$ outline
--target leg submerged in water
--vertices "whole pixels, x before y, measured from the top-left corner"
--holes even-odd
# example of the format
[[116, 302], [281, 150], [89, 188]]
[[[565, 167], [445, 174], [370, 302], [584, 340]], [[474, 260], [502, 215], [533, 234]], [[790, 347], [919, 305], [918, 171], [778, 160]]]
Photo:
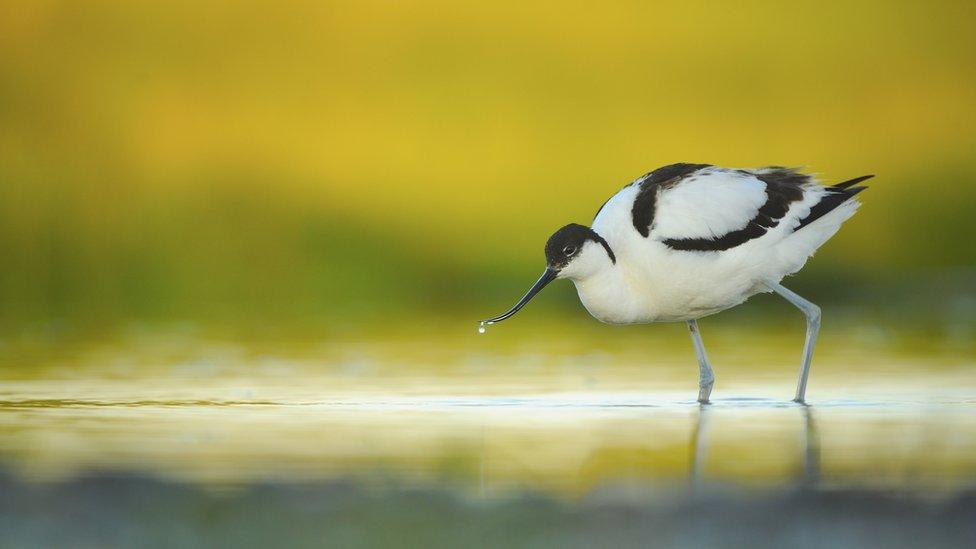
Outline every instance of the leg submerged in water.
[[698, 400], [701, 403], [707, 403], [714, 383], [714, 375], [708, 359], [696, 320], [689, 320], [687, 323], [692, 339], [699, 365], [699, 386], [700, 388]]
[[807, 327], [804, 347], [796, 392], [794, 402], [805, 403], [805, 394], [812, 357], [821, 322], [821, 310], [818, 306], [807, 300], [776, 282], [766, 280], [765, 285], [802, 311], [806, 317]]

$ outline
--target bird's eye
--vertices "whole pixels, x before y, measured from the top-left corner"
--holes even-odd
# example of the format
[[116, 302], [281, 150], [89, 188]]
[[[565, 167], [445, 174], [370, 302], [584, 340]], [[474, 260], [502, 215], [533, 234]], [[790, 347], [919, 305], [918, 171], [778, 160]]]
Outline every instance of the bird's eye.
[[564, 247], [563, 251], [564, 255], [569, 256], [573, 255], [575, 253], [576, 249], [575, 247], [570, 245], [571, 246], [568, 246]]

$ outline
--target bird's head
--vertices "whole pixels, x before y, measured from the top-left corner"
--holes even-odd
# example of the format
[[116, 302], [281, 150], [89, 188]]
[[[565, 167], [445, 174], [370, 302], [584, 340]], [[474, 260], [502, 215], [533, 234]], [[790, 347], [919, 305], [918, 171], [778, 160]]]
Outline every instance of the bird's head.
[[547, 264], [547, 270], [553, 270], [557, 273], [555, 278], [568, 278], [574, 280], [585, 279], [617, 261], [608, 243], [597, 233], [591, 228], [577, 224], [569, 224], [556, 231], [548, 240], [545, 247], [545, 253]]
[[492, 324], [510, 318], [523, 307], [540, 291], [552, 281], [558, 278], [568, 278], [574, 280], [584, 279], [615, 263], [616, 259], [612, 250], [606, 240], [590, 228], [579, 224], [569, 224], [556, 231], [548, 240], [545, 246], [546, 268], [542, 275], [530, 289], [509, 311], [497, 317], [483, 321], [483, 324]]

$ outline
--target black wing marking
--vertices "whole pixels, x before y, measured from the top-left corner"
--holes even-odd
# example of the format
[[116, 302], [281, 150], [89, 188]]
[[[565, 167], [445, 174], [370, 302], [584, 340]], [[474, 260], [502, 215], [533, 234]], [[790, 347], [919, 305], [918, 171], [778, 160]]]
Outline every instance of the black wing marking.
[[821, 200], [812, 207], [808, 215], [801, 219], [794, 232], [799, 230], [833, 210], [867, 188], [866, 186], [853, 186], [859, 183], [873, 177], [873, 175], [869, 175], [860, 177], [834, 185], [828, 188], [829, 193], [823, 196]]
[[755, 176], [766, 184], [767, 202], [761, 207], [757, 216], [753, 221], [759, 220], [764, 227], [771, 228], [775, 227], [781, 218], [785, 216], [792, 202], [798, 201], [803, 198], [803, 185], [809, 183], [812, 177], [790, 169], [777, 167], [764, 171], [760, 170]]
[[875, 176], [872, 174], [855, 178], [844, 182], [838, 183], [831, 187], [841, 189], [846, 189], [866, 180], [873, 178]]
[[779, 167], [769, 167], [754, 171], [739, 170], [740, 173], [751, 175], [766, 183], [766, 202], [758, 211], [754, 218], [749, 221], [744, 228], [732, 231], [716, 238], [667, 239], [662, 242], [672, 249], [684, 251], [720, 251], [727, 250], [764, 235], [770, 229], [777, 226], [789, 209], [791, 203], [803, 199], [803, 185], [810, 181], [810, 176], [803, 174], [791, 169]]
[[632, 221], [635, 228], [644, 238], [649, 236], [655, 213], [656, 199], [658, 191], [676, 184], [690, 175], [700, 170], [712, 166], [708, 164], [676, 163], [659, 168], [645, 175], [639, 179], [640, 190], [632, 207]]

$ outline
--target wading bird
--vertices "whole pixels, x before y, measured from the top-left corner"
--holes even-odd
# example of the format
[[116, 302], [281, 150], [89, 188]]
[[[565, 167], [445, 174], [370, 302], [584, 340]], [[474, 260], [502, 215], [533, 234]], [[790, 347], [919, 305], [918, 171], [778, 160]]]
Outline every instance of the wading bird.
[[829, 186], [820, 185], [813, 177], [788, 168], [730, 169], [704, 164], [679, 163], [659, 168], [633, 181], [606, 201], [597, 212], [591, 227], [571, 223], [556, 231], [545, 244], [546, 270], [530, 290], [505, 314], [482, 321], [480, 329], [513, 316], [546, 285], [559, 277], [573, 280], [582, 304], [593, 317], [608, 324], [627, 324], [686, 321], [699, 363], [699, 402], [708, 402], [715, 378], [697, 325], [697, 319], [737, 306], [755, 294], [774, 291], [803, 312], [808, 325], [794, 401], [803, 404], [813, 351], [820, 325], [821, 308], [779, 284], [783, 278], [800, 270], [808, 258], [854, 214], [860, 203], [853, 197], [867, 187], [857, 186], [871, 174]]

